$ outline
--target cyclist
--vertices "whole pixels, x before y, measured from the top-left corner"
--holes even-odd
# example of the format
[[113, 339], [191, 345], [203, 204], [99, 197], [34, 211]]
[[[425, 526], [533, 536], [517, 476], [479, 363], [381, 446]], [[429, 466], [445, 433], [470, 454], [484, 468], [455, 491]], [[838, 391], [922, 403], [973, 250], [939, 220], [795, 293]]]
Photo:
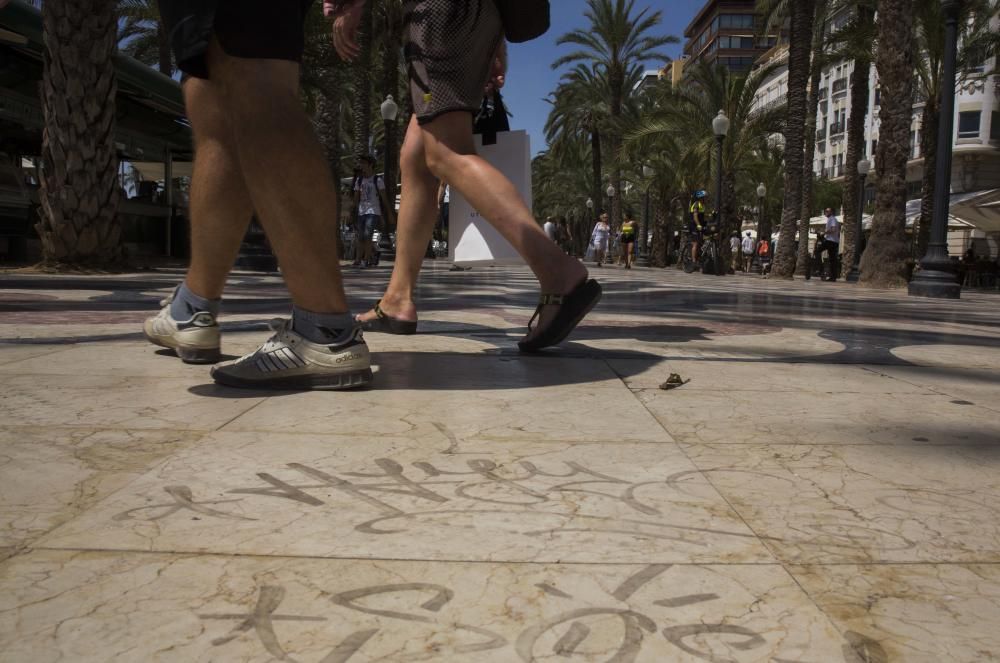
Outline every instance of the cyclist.
[[699, 246], [706, 223], [706, 219], [705, 215], [706, 209], [705, 204], [706, 192], [703, 190], [698, 190], [692, 194], [692, 199], [689, 210], [690, 214], [688, 231], [692, 247], [691, 256], [693, 263], [697, 265], [699, 260], [698, 254]]

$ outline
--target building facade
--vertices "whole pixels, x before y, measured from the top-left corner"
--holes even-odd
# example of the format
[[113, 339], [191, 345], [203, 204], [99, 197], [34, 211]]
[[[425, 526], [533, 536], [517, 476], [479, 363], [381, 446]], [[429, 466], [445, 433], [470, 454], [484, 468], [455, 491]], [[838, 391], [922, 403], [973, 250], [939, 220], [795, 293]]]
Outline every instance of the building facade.
[[709, 0], [702, 8], [686, 29], [684, 53], [688, 66], [698, 62], [720, 64], [735, 72], [748, 72], [757, 59], [777, 43], [777, 36], [759, 37], [757, 28], [759, 20], [755, 13], [755, 0]]

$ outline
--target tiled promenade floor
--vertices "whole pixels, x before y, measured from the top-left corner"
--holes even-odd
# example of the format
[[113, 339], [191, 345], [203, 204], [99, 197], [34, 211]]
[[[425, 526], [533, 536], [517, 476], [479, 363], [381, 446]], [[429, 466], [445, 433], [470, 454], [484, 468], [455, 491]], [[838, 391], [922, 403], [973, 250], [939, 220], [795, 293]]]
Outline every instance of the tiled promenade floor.
[[[597, 270], [606, 298], [568, 344], [541, 357], [519, 357], [515, 345], [533, 308], [533, 283], [524, 269], [498, 268], [456, 272], [430, 262], [421, 280], [422, 333], [413, 337], [367, 336], [378, 363], [375, 389], [346, 393], [255, 393], [215, 387], [205, 367], [189, 366], [142, 341], [138, 326], [180, 276], [176, 269], [112, 277], [0, 276], [0, 662], [297, 661], [301, 663], [683, 661], [804, 663], [1000, 661], [1000, 296], [970, 293], [960, 302], [936, 302], [824, 283], [690, 276], [671, 270]], [[268, 318], [287, 313], [287, 295], [277, 278], [240, 273], [227, 293], [223, 351], [235, 356], [264, 339]], [[381, 293], [388, 269], [347, 273], [353, 305], [359, 311]], [[657, 388], [673, 371], [692, 381], [678, 390]]]

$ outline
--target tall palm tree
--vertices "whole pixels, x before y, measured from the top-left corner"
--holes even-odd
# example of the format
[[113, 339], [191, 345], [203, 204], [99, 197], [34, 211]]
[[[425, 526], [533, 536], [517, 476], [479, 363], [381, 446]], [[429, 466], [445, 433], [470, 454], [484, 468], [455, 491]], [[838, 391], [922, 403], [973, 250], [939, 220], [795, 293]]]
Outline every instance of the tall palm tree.
[[[552, 65], [554, 69], [570, 64], [583, 63], [589, 66], [598, 74], [606, 77], [610, 96], [610, 114], [613, 127], [621, 119], [625, 99], [632, 91], [626, 87], [626, 80], [641, 63], [651, 60], [667, 62], [669, 57], [657, 49], [678, 41], [676, 37], [649, 34], [662, 20], [662, 12], [650, 12], [649, 8], [634, 13], [635, 0], [587, 0], [588, 9], [583, 13], [589, 22], [588, 28], [575, 30], [561, 36], [557, 41], [557, 45], [572, 44], [580, 49], [559, 58]], [[621, 195], [613, 198], [612, 211], [613, 220], [616, 225], [621, 223]], [[616, 161], [612, 167], [612, 185], [621, 193], [621, 167]], [[621, 140], [620, 131], [613, 128], [609, 137], [612, 154], [617, 154]]]
[[[924, 161], [922, 183], [921, 214], [918, 226], [917, 256], [924, 256], [929, 242], [934, 203], [934, 183], [937, 160], [937, 135], [940, 122], [941, 82], [945, 46], [944, 23], [939, 0], [916, 0], [916, 34], [918, 51], [923, 55], [916, 62], [918, 94], [925, 101], [921, 116], [920, 153]], [[968, 0], [961, 5], [959, 18], [960, 42], [956, 71], [959, 84], [975, 79], [984, 79], [992, 73], [982, 69], [984, 63], [1000, 51], [1000, 34], [991, 28], [990, 21], [1000, 10], [999, 0]]]
[[[814, 177], [813, 163], [815, 159], [817, 119], [819, 108], [820, 85], [823, 68], [827, 63], [825, 48], [829, 4], [828, 0], [816, 0], [816, 5], [814, 18], [811, 63], [809, 76], [810, 80], [804, 138], [805, 142], [802, 181], [802, 201], [799, 225], [799, 238], [808, 238], [810, 220], [813, 215], [814, 195], [813, 187]], [[803, 276], [808, 268], [808, 241], [800, 241], [797, 262], [797, 273]]]
[[867, 152], [865, 129], [869, 100], [872, 56], [876, 37], [875, 10], [876, 0], [835, 0], [830, 15], [851, 11], [853, 15], [836, 33], [830, 35], [830, 60], [853, 60], [853, 68], [850, 81], [851, 114], [848, 119], [846, 161], [847, 174], [844, 180], [843, 206], [843, 252], [841, 265], [844, 276], [852, 269], [859, 244], [857, 233], [857, 219], [860, 197], [864, 195], [854, 171], [856, 165]]
[[[786, 168], [784, 188], [784, 201], [781, 224], [781, 239], [772, 272], [777, 278], [792, 278], [795, 260], [794, 239], [802, 206], [802, 186], [804, 167], [804, 135], [808, 112], [807, 101], [816, 0], [797, 0], [789, 4], [790, 32], [787, 118], [784, 131]], [[800, 242], [806, 242], [807, 237], [801, 237]]]
[[354, 126], [354, 159], [358, 159], [369, 153], [369, 141], [371, 136], [372, 112], [372, 71], [374, 16], [374, 3], [368, 1], [365, 5], [357, 36], [360, 52], [353, 64], [354, 97], [353, 102]]
[[609, 92], [606, 77], [595, 75], [591, 68], [578, 64], [563, 75], [556, 90], [548, 100], [552, 107], [545, 126], [547, 140], [556, 156], [562, 152], [564, 145], [575, 146], [581, 139], [590, 143], [591, 183], [589, 194], [595, 204], [595, 211], [598, 215], [603, 211], [602, 199], [603, 140], [610, 128]]
[[871, 287], [901, 287], [907, 284], [907, 260], [910, 254], [905, 229], [906, 185], [906, 167], [910, 151], [910, 131], [914, 93], [914, 28], [915, 0], [880, 0], [879, 6], [876, 65], [882, 91], [880, 113], [879, 141], [876, 156], [876, 170], [878, 174], [877, 198], [870, 239], [861, 261], [861, 282]]
[[45, 43], [41, 97], [45, 128], [43, 135], [42, 154], [45, 166], [41, 184], [42, 217], [36, 227], [42, 244], [44, 261], [55, 266], [110, 266], [121, 262], [124, 257], [117, 211], [120, 193], [117, 179], [118, 161], [115, 145], [115, 100], [117, 85], [113, 57], [116, 51], [116, 4], [114, 0], [79, 0], [75, 2], [45, 2], [41, 8]]
[[[738, 230], [736, 192], [742, 183], [746, 189], [755, 176], [755, 165], [767, 147], [768, 137], [780, 129], [784, 118], [784, 108], [755, 109], [755, 99], [761, 85], [775, 71], [775, 65], [763, 67], [749, 74], [737, 74], [722, 66], [701, 62], [687, 70], [688, 84], [675, 88], [667, 84], [660, 85], [654, 110], [626, 135], [626, 143], [651, 137], [661, 137], [674, 141], [681, 147], [674, 161], [683, 165], [684, 179], [689, 191], [703, 186], [696, 174], [703, 173], [716, 148], [716, 139], [712, 132], [712, 120], [721, 109], [730, 118], [730, 129], [723, 146], [723, 200], [718, 203], [724, 236]], [[723, 253], [729, 250], [728, 242], [724, 242]]]
[[161, 19], [158, 7], [155, 0], [118, 0], [119, 24], [118, 39], [122, 52], [150, 66], [155, 65], [161, 73], [170, 76], [174, 71], [169, 38]]
[[[400, 75], [403, 50], [403, 0], [382, 0], [378, 12], [379, 17], [377, 35], [382, 55], [381, 70], [381, 90], [379, 104], [390, 94], [401, 108]], [[386, 131], [383, 140], [383, 148], [387, 157], [385, 171], [383, 175], [391, 205], [395, 200], [399, 156], [398, 139], [400, 126], [405, 127], [406, 113], [399, 113], [395, 121], [385, 127]]]

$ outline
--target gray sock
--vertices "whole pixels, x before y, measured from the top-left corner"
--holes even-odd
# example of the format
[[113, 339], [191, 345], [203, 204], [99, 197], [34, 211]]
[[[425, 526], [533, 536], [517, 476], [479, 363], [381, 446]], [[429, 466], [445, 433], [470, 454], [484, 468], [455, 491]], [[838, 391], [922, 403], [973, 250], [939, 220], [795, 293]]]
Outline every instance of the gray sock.
[[188, 289], [186, 283], [182, 283], [175, 291], [170, 308], [170, 315], [175, 321], [184, 322], [189, 320], [198, 312], [207, 311], [218, 317], [222, 299], [209, 300], [199, 296]]
[[314, 343], [329, 345], [340, 343], [349, 339], [353, 333], [355, 322], [353, 316], [349, 313], [316, 313], [297, 307], [293, 307], [292, 320], [292, 330]]

